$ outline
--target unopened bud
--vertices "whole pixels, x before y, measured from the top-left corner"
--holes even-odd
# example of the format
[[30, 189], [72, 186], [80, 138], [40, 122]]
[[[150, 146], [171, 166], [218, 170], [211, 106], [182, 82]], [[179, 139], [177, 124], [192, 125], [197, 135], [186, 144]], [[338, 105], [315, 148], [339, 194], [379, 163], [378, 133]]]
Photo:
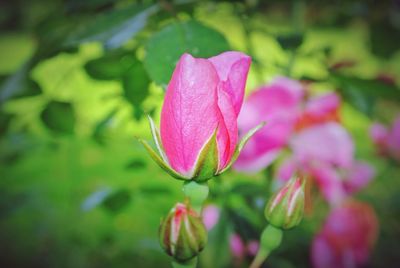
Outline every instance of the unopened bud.
[[160, 226], [159, 233], [160, 244], [166, 253], [174, 258], [178, 262], [182, 263], [187, 261], [198, 255], [202, 251], [206, 244], [207, 240], [207, 231], [199, 215], [187, 204], [177, 203], [174, 208], [170, 211], [168, 215], [162, 222]]
[[289, 229], [294, 227], [298, 225], [301, 221], [303, 216], [304, 210], [304, 203], [305, 198], [304, 193], [304, 180], [300, 178], [292, 178], [277, 192], [271, 197], [265, 209], [265, 215], [270, 224], [278, 228], [285, 229]]

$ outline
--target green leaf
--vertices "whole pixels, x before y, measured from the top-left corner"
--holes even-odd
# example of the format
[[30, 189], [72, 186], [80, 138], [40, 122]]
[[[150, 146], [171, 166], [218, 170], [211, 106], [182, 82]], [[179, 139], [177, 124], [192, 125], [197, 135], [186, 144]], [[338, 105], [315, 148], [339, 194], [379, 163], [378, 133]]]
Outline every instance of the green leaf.
[[362, 112], [370, 116], [372, 115], [373, 110], [376, 99], [383, 99], [400, 102], [400, 89], [393, 85], [389, 85], [377, 80], [363, 79], [355, 77], [347, 76], [340, 74], [336, 73], [332, 73], [331, 77], [338, 86], [341, 94], [344, 98], [347, 101], [356, 108]]
[[139, 159], [135, 159], [131, 161], [124, 167], [127, 169], [135, 169], [133, 170], [144, 169], [146, 166], [146, 162], [142, 161], [144, 160]]
[[259, 184], [253, 183], [244, 182], [240, 182], [240, 183], [234, 185], [231, 190], [230, 192], [238, 194], [242, 196], [248, 197], [252, 197], [261, 196], [265, 198], [267, 196], [268, 192], [265, 186]]
[[205, 181], [211, 178], [217, 174], [219, 163], [218, 151], [217, 136], [217, 128], [212, 135], [202, 148], [196, 161], [195, 167], [192, 178], [196, 181], [199, 182]]
[[75, 117], [72, 105], [69, 103], [64, 102], [52, 101], [47, 106], [41, 113], [41, 118], [46, 126], [50, 129], [56, 132], [72, 134], [74, 131], [75, 121]]
[[233, 164], [239, 156], [241, 151], [249, 139], [258, 131], [265, 126], [265, 124], [267, 123], [263, 122], [261, 123], [247, 132], [245, 136], [242, 138], [237, 146], [230, 162], [220, 173], [222, 173], [229, 169]]
[[400, 48], [400, 30], [394, 26], [388, 18], [386, 18], [382, 21], [371, 25], [370, 32], [371, 49], [374, 54], [382, 58], [388, 59], [396, 53]]
[[135, 51], [118, 50], [107, 53], [102, 57], [88, 61], [84, 67], [87, 73], [93, 78], [99, 80], [115, 80], [123, 78], [127, 72], [137, 61], [135, 54]]
[[187, 52], [196, 57], [202, 57], [207, 58], [218, 54], [229, 49], [229, 45], [224, 36], [215, 30], [193, 20], [183, 22], [175, 22], [168, 25], [152, 36], [148, 41], [146, 45], [146, 55], [144, 61], [145, 67], [151, 78], [157, 83], [163, 86], [167, 85], [177, 62], [182, 54]]
[[121, 189], [106, 197], [102, 204], [103, 207], [111, 212], [117, 212], [121, 210], [129, 204], [132, 198], [131, 195], [130, 191], [126, 189]]
[[292, 33], [294, 34], [282, 35], [277, 37], [277, 40], [281, 47], [286, 50], [294, 50], [296, 49], [302, 44], [303, 40], [303, 35], [299, 33]]
[[83, 23], [78, 29], [69, 36], [64, 44], [67, 46], [75, 46], [82, 43], [95, 41], [100, 42], [108, 49], [115, 49], [120, 47], [127, 41], [133, 37], [146, 26], [148, 18], [159, 10], [159, 5], [139, 5], [135, 4], [128, 7], [117, 9], [90, 19], [87, 23]]
[[124, 95], [127, 100], [136, 107], [141, 105], [148, 95], [149, 91], [148, 92], [148, 87], [150, 83], [150, 79], [147, 74], [144, 68], [142, 63], [136, 59], [126, 73], [123, 75], [122, 82], [123, 87], [124, 91]]
[[93, 132], [93, 133], [92, 137], [98, 142], [101, 144], [103, 144], [106, 137], [106, 135], [107, 129], [108, 129], [113, 125], [114, 121], [114, 117], [118, 110], [117, 108], [115, 109], [114, 109], [109, 113], [108, 113], [106, 117], [97, 124]]
[[6, 78], [2, 79], [4, 81], [0, 81], [2, 86], [0, 89], [0, 96], [5, 99], [3, 100], [18, 98], [34, 96], [40, 95], [42, 92], [39, 84], [35, 81], [27, 77], [27, 75], [17, 72], [17, 73]]
[[11, 122], [12, 116], [8, 114], [4, 113], [0, 111], [0, 137], [5, 135], [8, 129], [9, 123]]
[[11, 98], [20, 94], [24, 91], [23, 90], [25, 86], [25, 81], [27, 81], [29, 68], [31, 67], [31, 63], [27, 62], [16, 72], [12, 75], [7, 78], [2, 82], [0, 90], [0, 102], [2, 103]]
[[124, 96], [128, 102], [130, 102], [134, 107], [134, 114], [136, 119], [139, 120], [143, 114], [143, 109], [141, 105], [148, 95], [148, 87], [150, 83], [150, 79], [147, 74], [143, 66], [142, 62], [137, 59], [135, 55], [135, 51], [118, 50], [110, 52], [100, 58], [89, 61], [85, 65], [85, 70], [92, 78], [100, 80], [119, 80], [122, 84]]
[[162, 195], [167, 195], [171, 194], [171, 190], [162, 185], [156, 184], [158, 183], [154, 183], [152, 184], [148, 184], [141, 186], [139, 190], [140, 192], [141, 193], [147, 195], [153, 195], [157, 196]]
[[145, 140], [139, 139], [139, 141], [145, 148], [154, 161], [163, 169], [169, 174], [173, 177], [180, 180], [190, 180], [190, 178], [184, 176], [178, 173], [170, 167], [168, 163], [164, 162], [163, 160], [152, 148]]

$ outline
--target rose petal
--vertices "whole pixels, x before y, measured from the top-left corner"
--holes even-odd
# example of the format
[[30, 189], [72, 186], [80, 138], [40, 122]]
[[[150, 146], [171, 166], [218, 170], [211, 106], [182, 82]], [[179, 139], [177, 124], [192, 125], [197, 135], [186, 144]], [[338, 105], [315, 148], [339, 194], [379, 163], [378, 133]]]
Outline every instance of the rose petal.
[[218, 106], [217, 87], [219, 83], [219, 79], [214, 67], [207, 59], [197, 59], [188, 54], [184, 54], [180, 59], [173, 74], [167, 89], [161, 115], [161, 140], [170, 164], [175, 170], [183, 174], [187, 174], [191, 172], [199, 152], [204, 144], [210, 137], [215, 130], [221, 119], [220, 111]]
[[244, 95], [244, 91], [248, 73], [251, 62], [251, 58], [243, 53], [234, 51], [228, 51], [214, 57], [209, 58], [209, 60], [214, 66], [217, 71], [221, 81], [227, 82], [225, 83], [228, 85], [223, 88], [229, 95], [233, 104], [235, 111], [236, 115], [238, 115], [240, 111], [242, 104]]

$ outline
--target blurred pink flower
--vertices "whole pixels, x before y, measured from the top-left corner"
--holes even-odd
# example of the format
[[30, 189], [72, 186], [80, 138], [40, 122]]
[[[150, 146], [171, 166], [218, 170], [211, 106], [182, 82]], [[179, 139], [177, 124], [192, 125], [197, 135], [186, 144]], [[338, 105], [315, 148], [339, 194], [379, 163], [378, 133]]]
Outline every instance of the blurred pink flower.
[[353, 142], [349, 134], [343, 126], [335, 122], [328, 122], [326, 123], [320, 124], [306, 128], [294, 135], [290, 141], [290, 146], [293, 152], [295, 160], [301, 164], [306, 165], [316, 165], [321, 162], [339, 166], [342, 167], [348, 167], [352, 164], [354, 147]]
[[312, 177], [326, 200], [332, 204], [335, 204], [340, 202], [349, 195], [360, 190], [368, 184], [374, 175], [374, 169], [366, 163], [360, 162], [354, 160], [354, 146], [350, 136], [343, 126], [335, 122], [330, 122], [318, 125], [303, 129], [292, 137], [290, 144], [293, 153], [292, 156], [286, 159], [279, 168], [277, 176], [282, 183], [288, 180], [297, 171]]
[[250, 256], [255, 256], [257, 253], [259, 249], [259, 242], [256, 240], [252, 240], [248, 242], [247, 247], [247, 251]]
[[242, 104], [247, 76], [251, 60], [249, 56], [239, 52], [232, 52], [223, 53], [210, 59], [195, 58], [188, 54], [184, 54], [178, 62], [168, 86], [166, 93], [161, 115], [160, 131], [162, 144], [169, 164], [175, 171], [190, 179], [194, 170], [199, 154], [203, 147], [212, 136], [214, 132], [218, 127], [217, 137], [218, 149], [218, 171], [226, 167], [231, 159], [236, 147], [238, 139], [237, 118]]
[[371, 251], [377, 239], [378, 231], [378, 221], [374, 210], [368, 204], [354, 201], [349, 201], [334, 209], [329, 215], [319, 233], [315, 236], [311, 250], [311, 257], [314, 268], [346, 268], [361, 267], [367, 263]]
[[235, 258], [240, 260], [247, 256], [254, 256], [257, 254], [259, 247], [259, 242], [256, 240], [251, 240], [246, 243], [240, 236], [240, 235], [235, 233], [230, 236], [229, 242], [230, 248], [232, 254]]
[[301, 102], [305, 92], [301, 84], [297, 81], [282, 77], [278, 77], [269, 85], [260, 88], [254, 92], [249, 96], [244, 104], [238, 119], [239, 128], [241, 133], [245, 133], [263, 121], [267, 123], [265, 127], [254, 135], [248, 142], [234, 165], [235, 169], [241, 171], [256, 172], [267, 166], [278, 157], [281, 150], [287, 143], [295, 127], [296, 122], [299, 116], [301, 107]]
[[210, 204], [210, 205], [205, 206], [202, 212], [203, 220], [203, 222], [207, 230], [211, 230], [217, 223], [219, 219], [220, 213], [220, 211], [218, 207], [214, 205]]
[[305, 105], [303, 112], [296, 125], [296, 129], [299, 130], [313, 125], [320, 124], [326, 122], [339, 122], [339, 110], [341, 102], [339, 97], [335, 92], [331, 92], [315, 96], [308, 99]]
[[241, 238], [238, 234], [233, 234], [230, 236], [229, 243], [230, 249], [233, 256], [238, 259], [242, 259], [245, 255], [246, 251], [245, 245]]
[[339, 111], [341, 103], [340, 97], [334, 92], [330, 92], [314, 96], [309, 96], [305, 88], [297, 81], [282, 77], [278, 77], [269, 85], [262, 87], [251, 94], [244, 103], [242, 111], [239, 116], [238, 121], [239, 131], [244, 133], [262, 121], [266, 121], [266, 126], [253, 136], [241, 153], [234, 166], [237, 171], [256, 172], [266, 167], [279, 157], [284, 149], [288, 149], [292, 153], [283, 162], [278, 171], [278, 179], [282, 183], [292, 177], [293, 173], [299, 172], [312, 177], [326, 199], [332, 204], [340, 202], [350, 194], [358, 191], [368, 184], [374, 174], [374, 170], [367, 164], [355, 161], [354, 156], [354, 145], [350, 134], [340, 123]]
[[384, 156], [390, 157], [400, 162], [400, 114], [395, 120], [391, 128], [390, 129], [379, 123], [375, 123], [371, 126], [370, 131], [370, 135], [377, 148], [378, 153]]

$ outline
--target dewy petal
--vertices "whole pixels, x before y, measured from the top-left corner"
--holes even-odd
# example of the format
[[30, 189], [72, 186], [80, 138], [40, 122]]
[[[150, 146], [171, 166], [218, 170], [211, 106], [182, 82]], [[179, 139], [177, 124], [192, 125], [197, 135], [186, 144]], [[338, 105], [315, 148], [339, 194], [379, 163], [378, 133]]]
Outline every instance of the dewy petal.
[[167, 89], [161, 115], [161, 140], [170, 164], [175, 170], [183, 174], [187, 175], [191, 173], [200, 150], [218, 126], [221, 117], [218, 105], [217, 87], [219, 83], [219, 77], [213, 65], [208, 60], [194, 58], [188, 54], [184, 54], [180, 59], [175, 69]]
[[214, 57], [209, 58], [209, 60], [214, 66], [218, 74], [221, 81], [225, 82], [227, 86], [223, 88], [229, 95], [233, 104], [234, 109], [237, 117], [239, 113], [242, 105], [244, 95], [244, 91], [248, 73], [251, 62], [251, 58], [243, 53], [234, 51], [228, 51]]

